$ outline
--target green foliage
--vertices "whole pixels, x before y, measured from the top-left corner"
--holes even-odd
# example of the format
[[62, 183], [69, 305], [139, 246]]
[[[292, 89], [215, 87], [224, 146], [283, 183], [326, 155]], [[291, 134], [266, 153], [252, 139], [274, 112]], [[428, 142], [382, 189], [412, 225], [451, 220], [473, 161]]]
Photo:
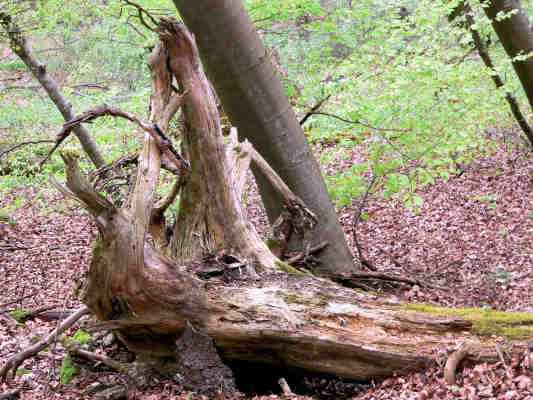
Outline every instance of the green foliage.
[[68, 385], [76, 375], [77, 375], [78, 371], [71, 358], [68, 354], [63, 358], [60, 369], [60, 383], [63, 385]]
[[87, 332], [81, 329], [78, 329], [72, 337], [72, 340], [78, 344], [83, 345], [90, 343], [93, 339], [91, 335]]
[[[264, 38], [268, 45], [275, 48], [287, 70], [285, 81], [288, 96], [298, 93], [297, 103], [302, 114], [327, 95], [333, 95], [322, 110], [359, 123], [351, 124], [322, 116], [312, 116], [306, 126], [306, 133], [312, 142], [337, 142], [336, 146], [330, 148], [331, 154], [362, 152], [360, 161], [342, 171], [331, 174], [327, 180], [331, 195], [341, 207], [366, 192], [367, 180], [362, 175], [371, 168], [380, 177], [375, 192], [387, 197], [401, 198], [410, 208], [421, 209], [423, 200], [415, 191], [440, 179], [447, 179], [456, 172], [456, 162], [467, 163], [491, 150], [483, 135], [484, 128], [497, 125], [504, 127], [514, 124], [504, 100], [504, 90], [496, 90], [490, 78], [491, 71], [486, 70], [478, 58], [469, 54], [472, 47], [470, 34], [457, 24], [450, 25], [445, 18], [457, 2], [361, 0], [351, 7], [344, 1], [336, 1], [328, 13], [311, 8], [300, 14], [292, 12], [298, 4], [311, 2], [264, 2], [248, 1], [250, 11], [258, 26], [265, 31]], [[499, 70], [508, 80], [505, 89], [515, 93], [527, 104], [504, 51], [499, 44], [489, 48]], [[473, 2], [477, 23], [476, 28], [485, 36], [491, 35], [492, 29], [478, 3]], [[400, 6], [410, 11], [410, 15], [402, 20], [399, 15]]]
[[31, 314], [31, 310], [23, 309], [25, 308], [19, 308], [21, 309], [16, 309], [9, 312], [9, 315], [15, 320], [19, 323], [24, 323], [29, 315]]
[[[506, 89], [526, 104], [520, 85], [477, 0], [471, 2], [475, 13], [477, 30], [485, 37], [490, 36], [494, 44], [489, 48], [499, 73], [506, 78], [505, 88], [495, 91], [489, 72], [471, 50], [471, 36], [458, 23], [450, 24], [445, 17], [458, 1], [404, 0], [362, 0], [355, 3], [343, 0], [325, 2], [318, 0], [246, 0], [246, 5], [270, 52], [278, 62], [287, 93], [300, 116], [325, 96], [332, 95], [320, 110], [356, 122], [349, 123], [325, 116], [313, 115], [303, 127], [311, 143], [328, 143], [321, 156], [325, 164], [336, 158], [354, 159], [345, 169], [327, 175], [329, 192], [339, 206], [348, 205], [367, 191], [370, 172], [377, 178], [372, 193], [402, 200], [408, 206], [420, 212], [424, 201], [417, 191], [455, 174], [457, 163], [466, 164], [492, 150], [482, 132], [489, 127], [507, 128], [514, 125], [504, 99]], [[150, 49], [158, 38], [138, 22], [135, 10], [119, 1], [87, 0], [43, 0], [34, 9], [24, 10], [14, 3], [10, 7], [26, 30], [35, 54], [58, 80], [77, 113], [99, 104], [106, 103], [145, 117], [151, 89], [147, 61]], [[60, 128], [63, 118], [49, 99], [39, 90], [5, 89], [0, 88], [0, 141], [14, 143], [29, 139], [50, 139]], [[50, 173], [62, 178], [64, 165], [56, 154], [39, 173], [35, 168], [50, 147], [45, 144], [25, 147], [1, 159], [0, 170], [10, 171], [0, 181], [0, 195], [21, 184], [45, 185]], [[102, 118], [87, 126], [109, 162], [138, 148], [136, 134], [130, 123], [121, 119]], [[16, 56], [0, 60], [0, 80], [27, 70]], [[157, 15], [175, 15], [173, 4], [167, 0], [143, 0], [142, 6]], [[63, 145], [67, 148], [80, 148], [74, 136]], [[90, 88], [76, 85], [89, 82], [98, 83], [101, 88]], [[411, 14], [400, 19], [399, 7], [405, 7]], [[90, 167], [88, 160], [82, 159], [82, 168]]]

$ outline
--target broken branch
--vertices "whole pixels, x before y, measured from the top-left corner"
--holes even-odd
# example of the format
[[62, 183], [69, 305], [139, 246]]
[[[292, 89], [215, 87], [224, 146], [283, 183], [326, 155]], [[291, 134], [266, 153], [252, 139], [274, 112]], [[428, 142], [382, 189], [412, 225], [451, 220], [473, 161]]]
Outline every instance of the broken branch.
[[83, 306], [66, 319], [44, 339], [38, 342], [26, 349], [10, 357], [0, 370], [0, 381], [6, 379], [11, 370], [13, 375], [14, 376], [19, 366], [27, 359], [34, 356], [55, 341], [59, 335], [76, 323], [82, 317], [90, 313], [90, 310], [85, 306]]
[[[54, 146], [45, 158], [40, 164], [40, 169], [53, 153], [70, 134], [75, 128], [83, 123], [87, 123], [92, 121], [97, 118], [105, 116], [119, 117], [124, 118], [136, 124], [151, 136], [162, 153], [168, 156], [179, 170], [189, 170], [190, 168], [188, 161], [181, 157], [168, 138], [162, 131], [157, 124], [145, 122], [131, 113], [128, 113], [116, 108], [105, 105], [90, 110], [67, 122], [63, 126], [62, 130], [58, 133], [56, 141]], [[174, 103], [172, 107], [177, 107]], [[180, 96], [181, 100], [184, 97]]]

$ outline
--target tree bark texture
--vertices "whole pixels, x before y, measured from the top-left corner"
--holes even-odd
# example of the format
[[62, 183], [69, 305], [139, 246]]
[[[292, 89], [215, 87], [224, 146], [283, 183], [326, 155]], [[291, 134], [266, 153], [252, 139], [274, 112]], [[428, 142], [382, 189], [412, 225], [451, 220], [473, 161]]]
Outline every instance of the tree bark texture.
[[[0, 21], [9, 37], [11, 50], [20, 58], [43, 87], [66, 121], [72, 120], [75, 116], [72, 110], [72, 104], [64, 97], [58, 84], [55, 80], [48, 72], [45, 65], [39, 62], [35, 57], [25, 37], [18, 26], [12, 21], [12, 17], [5, 13], [0, 12]], [[89, 133], [86, 128], [80, 125], [76, 128], [74, 132], [81, 144], [83, 149], [93, 163], [97, 168], [101, 167], [106, 163], [98, 148], [96, 143]]]
[[[241, 174], [232, 174], [229, 166], [247, 166], [254, 154], [243, 152], [247, 144], [224, 146], [214, 99], [200, 63], [193, 38], [183, 26], [171, 20], [162, 20], [159, 28], [162, 41], [154, 50], [151, 59], [154, 88], [151, 104], [151, 119], [164, 127], [176, 111], [179, 100], [170, 91], [171, 75], [175, 77], [183, 92], [183, 109], [185, 120], [185, 148], [192, 167], [183, 190], [184, 204], [173, 235], [181, 237], [176, 243], [175, 259], [166, 256], [159, 242], [152, 235], [155, 190], [161, 161], [149, 135], [145, 139], [135, 192], [130, 206], [119, 209], [94, 189], [80, 171], [75, 158], [68, 154], [62, 154], [67, 167], [67, 189], [81, 201], [94, 217], [101, 235], [94, 250], [83, 301], [102, 322], [95, 328], [115, 330], [131, 350], [153, 356], [176, 356], [176, 340], [188, 326], [211, 337], [224, 359], [251, 361], [332, 374], [350, 379], [363, 380], [423, 369], [436, 361], [439, 351], [467, 341], [472, 355], [491, 360], [496, 337], [477, 337], [470, 322], [453, 316], [442, 317], [408, 310], [401, 304], [371, 294], [342, 287], [326, 279], [302, 274], [279, 261], [258, 238], [253, 229], [244, 219], [240, 203]], [[214, 264], [222, 274], [214, 278], [211, 269]], [[515, 328], [529, 323], [521, 320], [513, 322]], [[189, 235], [187, 228], [199, 234]], [[302, 201], [284, 193], [298, 203]], [[194, 198], [202, 207], [191, 203]]]
[[[533, 51], [533, 34], [528, 17], [521, 5], [520, 0], [491, 0], [486, 2], [484, 10], [507, 54], [511, 58], [514, 69], [528, 98], [531, 109], [533, 110], [533, 58], [530, 56]], [[517, 60], [514, 58], [520, 55], [528, 55], [527, 59], [523, 60]]]
[[[482, 38], [475, 26], [475, 21], [473, 11], [468, 3], [462, 2], [460, 4], [462, 12], [465, 14], [467, 28], [470, 32], [476, 49], [485, 66], [491, 71], [491, 77], [494, 83], [497, 88], [502, 88], [504, 84], [503, 80], [497, 72], [488, 51], [486, 43]], [[521, 111], [516, 97], [508, 91], [506, 91], [505, 97], [508, 104], [515, 119], [532, 146], [533, 146], [533, 131], [526, 118]]]
[[[313, 232], [314, 244], [326, 241], [330, 244], [320, 255], [321, 264], [315, 272], [347, 274], [355, 268], [341, 227], [330, 199], [318, 164], [312, 154], [309, 146], [275, 71], [269, 56], [246, 11], [241, 0], [200, 0], [196, 1], [174, 0], [175, 4], [189, 29], [194, 33], [203, 60], [225, 111], [241, 136], [248, 139], [293, 191], [318, 217], [317, 229]], [[281, 213], [280, 198], [262, 173], [253, 168], [270, 222], [275, 221]]]

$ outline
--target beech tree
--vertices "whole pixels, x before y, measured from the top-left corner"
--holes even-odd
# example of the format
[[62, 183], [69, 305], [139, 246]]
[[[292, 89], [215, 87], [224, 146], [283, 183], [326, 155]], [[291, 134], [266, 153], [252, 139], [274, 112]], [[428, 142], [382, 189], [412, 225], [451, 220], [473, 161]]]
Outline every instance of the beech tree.
[[513, 67], [519, 79], [526, 94], [531, 108], [533, 109], [533, 59], [531, 55], [533, 51], [533, 32], [528, 17], [519, 0], [490, 0], [483, 3], [483, 8], [508, 56], [511, 58]]
[[[445, 368], [446, 379], [453, 384], [455, 367], [465, 358], [490, 361], [499, 357], [496, 348], [503, 337], [512, 338], [509, 344], [521, 352], [532, 337], [530, 314], [475, 310], [458, 310], [402, 304], [391, 298], [354, 290], [296, 268], [272, 253], [245, 218], [241, 199], [247, 170], [252, 160], [277, 192], [285, 209], [282, 224], [290, 224], [302, 234], [307, 230], [320, 231], [320, 222], [302, 199], [295, 195], [248, 140], [239, 141], [234, 129], [225, 144], [214, 95], [202, 67], [194, 39], [184, 26], [171, 19], [163, 19], [159, 25], [160, 43], [154, 48], [150, 60], [153, 80], [149, 122], [115, 108], [104, 106], [87, 111], [64, 125], [57, 141], [63, 140], [75, 127], [106, 115], [130, 120], [145, 132], [135, 184], [128, 199], [120, 207], [98, 192], [80, 170], [75, 154], [63, 152], [62, 157], [66, 166], [66, 188], [56, 183], [57, 188], [67, 196], [76, 198], [92, 215], [99, 231], [83, 295], [84, 305], [46, 338], [10, 358], [0, 371], [0, 378], [15, 370], [24, 360], [48, 346], [67, 325], [91, 312], [102, 322], [91, 329], [112, 329], [132, 351], [157, 360], [149, 365], [163, 367], [163, 362], [182, 357], [182, 344], [176, 342], [184, 332], [210, 338], [226, 361], [239, 360], [274, 364], [284, 368], [298, 368], [359, 380], [365, 380], [423, 369], [438, 362], [440, 350], [452, 349]], [[161, 199], [156, 196], [163, 154], [169, 158], [180, 172], [173, 190]], [[181, 107], [183, 117], [183, 157], [177, 152], [166, 133], [172, 118]], [[165, 211], [180, 195], [180, 214], [170, 237], [166, 237]], [[80, 353], [130, 374], [136, 368], [86, 352]], [[224, 372], [211, 382], [216, 389], [227, 376]], [[366, 279], [392, 281], [390, 277], [367, 274]], [[212, 346], [193, 347], [193, 351], [216, 352]], [[200, 371], [201, 377], [213, 370], [210, 364]], [[179, 84], [178, 92], [173, 92], [173, 78]], [[344, 284], [357, 283], [348, 277]]]
[[[327, 246], [319, 254], [320, 264], [315, 271], [330, 274], [348, 274], [355, 269], [343, 232], [330, 199], [318, 164], [314, 158], [306, 139], [265, 48], [248, 15], [241, 0], [208, 0], [190, 1], [174, 0], [175, 4], [187, 26], [195, 36], [201, 56], [224, 109], [234, 126], [238, 128], [240, 137], [248, 139], [297, 196], [301, 198], [317, 217], [320, 228], [313, 232], [313, 246], [327, 241]], [[279, 196], [259, 169], [252, 166], [270, 222], [275, 222], [282, 210]]]

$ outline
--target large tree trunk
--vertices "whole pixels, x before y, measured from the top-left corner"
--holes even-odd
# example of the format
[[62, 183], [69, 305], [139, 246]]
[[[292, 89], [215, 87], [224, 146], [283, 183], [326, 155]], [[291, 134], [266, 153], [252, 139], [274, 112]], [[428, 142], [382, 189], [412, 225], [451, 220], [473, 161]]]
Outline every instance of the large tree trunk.
[[[354, 270], [353, 261], [335, 211], [329, 197], [318, 164], [314, 158], [302, 130], [290, 105], [267, 52], [260, 39], [245, 9], [241, 0], [200, 0], [196, 1], [174, 0], [175, 4], [189, 29], [194, 33], [207, 70], [221, 100], [224, 110], [243, 138], [247, 138], [287, 184], [307, 205], [318, 217], [318, 228], [313, 232], [314, 244], [326, 241], [330, 244], [320, 255], [321, 264], [315, 271], [332, 274], [347, 274]], [[280, 198], [261, 172], [254, 168], [254, 173], [271, 223], [277, 219], [281, 211]]]
[[[486, 2], [484, 9], [487, 16], [490, 20], [495, 31], [507, 54], [512, 60], [512, 64], [526, 94], [531, 108], [533, 111], [533, 58], [530, 56], [533, 51], [533, 32], [527, 15], [521, 5], [519, 0], [491, 0]], [[527, 55], [527, 59], [523, 60], [515, 59], [520, 55]]]
[[[45, 90], [50, 98], [54, 103], [66, 121], [72, 120], [75, 116], [72, 110], [72, 105], [63, 95], [58, 84], [55, 80], [47, 71], [46, 66], [41, 63], [36, 59], [26, 38], [18, 26], [12, 21], [12, 17], [4, 12], [0, 12], [0, 22], [3, 26], [10, 40], [10, 47], [14, 53], [18, 55]], [[74, 132], [81, 144], [83, 149], [93, 163], [97, 168], [102, 167], [105, 163], [104, 159], [98, 149], [96, 143], [90, 135], [86, 128], [80, 125], [76, 128]]]
[[[67, 167], [67, 192], [75, 195], [94, 216], [100, 233], [91, 264], [83, 300], [102, 322], [101, 328], [114, 329], [132, 350], [152, 356], [176, 355], [176, 341], [187, 325], [210, 336], [225, 359], [267, 363], [362, 380], [421, 369], [435, 362], [440, 350], [468, 340], [471, 356], [491, 357], [495, 338], [478, 336], [472, 323], [458, 317], [440, 316], [412, 311], [401, 304], [366, 293], [343, 288], [323, 278], [305, 276], [277, 259], [262, 243], [253, 229], [244, 219], [240, 203], [243, 159], [255, 157], [258, 166], [266, 163], [245, 143], [224, 145], [213, 96], [199, 61], [194, 40], [184, 27], [169, 19], [160, 23], [161, 43], [154, 50], [151, 61], [154, 84], [151, 119], [160, 128], [167, 127], [182, 98], [170, 92], [171, 75], [175, 76], [183, 92], [186, 150], [192, 166], [183, 193], [183, 207], [174, 234], [178, 236], [175, 256], [183, 262], [177, 263], [164, 255], [164, 244], [154, 239], [154, 199], [160, 165], [159, 151], [167, 149], [151, 135], [158, 130], [147, 123], [139, 123], [147, 131], [134, 194], [129, 207], [118, 209], [91, 186], [80, 172], [75, 157], [63, 154]], [[511, 328], [515, 334], [520, 331], [525, 341], [533, 335], [527, 326], [533, 319], [524, 313], [490, 322], [498, 326], [497, 334]], [[279, 184], [279, 176], [269, 180], [281, 192], [286, 209], [296, 208], [302, 202]], [[265, 175], [272, 175], [265, 166]]]

